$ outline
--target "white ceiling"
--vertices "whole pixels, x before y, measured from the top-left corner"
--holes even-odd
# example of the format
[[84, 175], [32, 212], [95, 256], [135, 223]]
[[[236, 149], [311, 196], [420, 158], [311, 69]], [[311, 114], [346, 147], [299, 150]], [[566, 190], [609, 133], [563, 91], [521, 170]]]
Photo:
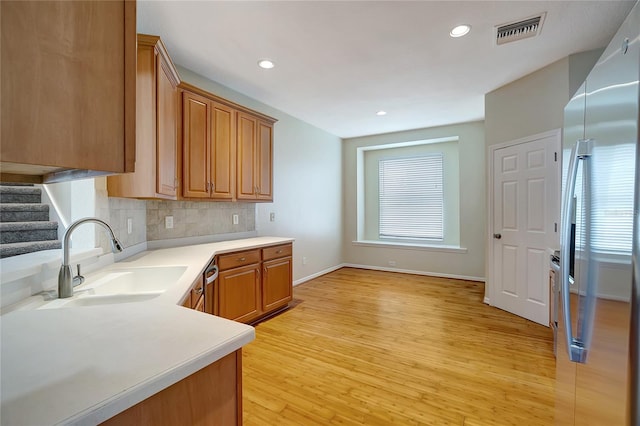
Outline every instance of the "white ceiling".
[[[174, 62], [233, 89], [343, 138], [449, 124], [484, 119], [484, 94], [570, 54], [606, 46], [635, 1], [412, 1], [258, 1], [138, 1], [138, 32], [161, 36]], [[541, 13], [548, 12], [540, 36], [500, 46], [494, 45], [494, 26]], [[461, 23], [471, 24], [470, 35], [456, 39], [449, 37], [450, 28]], [[277, 64], [273, 70], [257, 68], [257, 60], [267, 57]], [[375, 116], [378, 110], [388, 111], [386, 117]]]

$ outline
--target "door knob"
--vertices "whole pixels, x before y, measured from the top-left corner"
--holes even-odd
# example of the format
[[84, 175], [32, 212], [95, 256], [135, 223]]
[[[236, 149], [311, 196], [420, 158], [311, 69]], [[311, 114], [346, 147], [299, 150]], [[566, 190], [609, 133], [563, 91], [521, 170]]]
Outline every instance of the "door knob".
[[493, 236], [495, 239], [501, 239], [501, 237], [502, 237], [500, 233], [494, 233]]

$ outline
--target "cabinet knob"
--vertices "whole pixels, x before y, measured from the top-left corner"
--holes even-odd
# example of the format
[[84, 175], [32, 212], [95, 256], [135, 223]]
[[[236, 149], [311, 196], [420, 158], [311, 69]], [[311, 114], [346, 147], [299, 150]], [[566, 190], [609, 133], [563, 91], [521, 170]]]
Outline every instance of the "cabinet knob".
[[277, 254], [283, 253], [281, 252], [284, 250], [280, 249], [276, 251], [276, 255]]
[[242, 257], [238, 259], [240, 262], [241, 260], [241, 262], [246, 260], [246, 258], [244, 257]]
[[493, 237], [496, 239], [500, 239], [502, 238], [501, 234], [497, 233], [493, 234]]

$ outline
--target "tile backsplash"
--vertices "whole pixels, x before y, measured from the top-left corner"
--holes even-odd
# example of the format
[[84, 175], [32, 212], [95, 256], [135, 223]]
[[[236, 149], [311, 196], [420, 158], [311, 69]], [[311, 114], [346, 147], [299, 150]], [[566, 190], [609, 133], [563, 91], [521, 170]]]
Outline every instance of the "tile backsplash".
[[[151, 241], [187, 237], [192, 237], [253, 231], [255, 230], [255, 203], [209, 202], [173, 201], [146, 201], [146, 211], [147, 241]], [[172, 217], [173, 228], [166, 228], [166, 217]], [[238, 223], [233, 225], [233, 215], [238, 215]]]
[[[147, 241], [146, 232], [147, 234], [146, 217], [146, 201], [142, 200], [109, 197], [109, 222], [116, 236], [125, 247], [130, 247]], [[128, 233], [128, 223], [129, 218], [131, 221], [131, 233]]]
[[[109, 223], [117, 237], [126, 248], [149, 241], [189, 237], [196, 237], [221, 234], [244, 233], [255, 230], [255, 203], [168, 201], [144, 200], [110, 197], [106, 197], [106, 191], [98, 191], [97, 202], [97, 216]], [[99, 246], [110, 251], [109, 241], [105, 233], [99, 232]], [[172, 216], [173, 228], [167, 228], [165, 222], [166, 216]], [[132, 232], [128, 234], [127, 219], [132, 221]], [[233, 225], [233, 217], [236, 213], [238, 217], [238, 223]]]

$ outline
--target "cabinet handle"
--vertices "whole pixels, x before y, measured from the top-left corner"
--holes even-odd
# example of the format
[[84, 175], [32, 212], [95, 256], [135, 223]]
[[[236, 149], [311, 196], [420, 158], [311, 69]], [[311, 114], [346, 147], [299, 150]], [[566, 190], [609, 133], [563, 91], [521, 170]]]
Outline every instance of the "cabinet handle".
[[196, 289], [195, 288], [195, 293], [198, 295], [202, 294], [203, 290], [203, 289], [204, 288], [200, 287]]
[[206, 284], [209, 285], [211, 284], [217, 279], [218, 275], [218, 269], [217, 265], [212, 265], [206, 272], [205, 270]]
[[283, 253], [281, 252], [284, 250], [280, 249], [276, 251], [276, 255], [277, 254]]
[[174, 184], [173, 188], [174, 190], [178, 188], [179, 184], [179, 180], [176, 178], [174, 178]]
[[242, 257], [238, 259], [238, 261], [242, 261], [241, 262], [246, 260], [246, 258], [244, 257]]
[[215, 188], [215, 184], [213, 180], [210, 184], [211, 192], [212, 193], [213, 193]]

